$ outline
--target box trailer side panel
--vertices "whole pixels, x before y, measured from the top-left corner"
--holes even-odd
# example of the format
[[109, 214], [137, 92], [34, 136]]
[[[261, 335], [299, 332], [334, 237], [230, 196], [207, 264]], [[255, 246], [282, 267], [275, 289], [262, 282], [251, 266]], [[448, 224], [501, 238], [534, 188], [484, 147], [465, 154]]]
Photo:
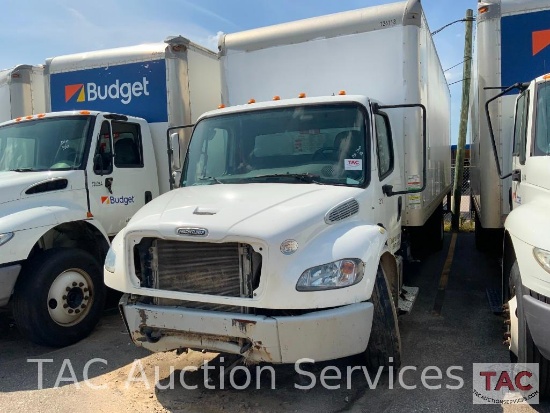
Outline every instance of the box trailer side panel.
[[[501, 180], [498, 176], [493, 154], [485, 112], [485, 102], [500, 91], [486, 88], [507, 87], [515, 83], [528, 81], [549, 71], [550, 53], [550, 6], [547, 1], [535, 0], [524, 1], [512, 0], [489, 2], [489, 12], [479, 15], [476, 36], [476, 62], [477, 72], [472, 86], [475, 90], [472, 95], [471, 110], [471, 177], [472, 199], [483, 228], [502, 228], [504, 221], [510, 210], [510, 179]], [[504, 174], [510, 172], [512, 154], [514, 122], [513, 117], [516, 94], [510, 94], [499, 99], [490, 105], [490, 111], [500, 164]]]
[[17, 67], [0, 72], [0, 122], [9, 120], [23, 116], [41, 113], [45, 112], [44, 75], [42, 66], [18, 65]]

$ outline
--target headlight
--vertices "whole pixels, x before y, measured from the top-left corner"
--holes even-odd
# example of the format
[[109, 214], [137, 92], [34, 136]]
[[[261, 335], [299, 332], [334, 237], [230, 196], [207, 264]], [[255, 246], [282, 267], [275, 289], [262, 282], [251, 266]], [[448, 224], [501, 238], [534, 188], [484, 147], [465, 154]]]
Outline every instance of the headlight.
[[295, 288], [299, 291], [324, 290], [341, 288], [353, 285], [357, 283], [362, 279], [364, 272], [364, 263], [359, 259], [345, 259], [313, 267], [305, 271], [300, 277]]
[[104, 268], [108, 271], [112, 273], [116, 272], [115, 271], [116, 255], [113, 249], [111, 248], [110, 248], [105, 259]]
[[9, 233], [4, 233], [0, 234], [0, 246], [6, 243], [13, 238], [14, 234], [13, 232], [7, 232]]
[[536, 260], [543, 269], [549, 273], [550, 273], [550, 252], [542, 249], [536, 248], [534, 248], [533, 251], [534, 256]]

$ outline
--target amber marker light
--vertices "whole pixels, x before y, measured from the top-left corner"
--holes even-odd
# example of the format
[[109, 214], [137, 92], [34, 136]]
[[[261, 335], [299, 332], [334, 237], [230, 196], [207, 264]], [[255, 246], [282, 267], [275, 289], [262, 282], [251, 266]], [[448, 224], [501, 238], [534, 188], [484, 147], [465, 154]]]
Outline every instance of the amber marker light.
[[252, 98], [252, 100], [251, 98], [248, 102], [248, 104], [250, 104], [256, 103], [256, 100]]
[[487, 6], [482, 6], [478, 8], [478, 13], [483, 14], [489, 11], [489, 7]]
[[39, 114], [36, 116], [39, 118], [44, 118], [46, 115], [43, 113]]
[[550, 73], [545, 75], [543, 77], [544, 80], [550, 80]]
[[94, 217], [92, 213], [88, 211], [87, 214], [87, 218], [93, 218]]
[[275, 95], [272, 100], [275, 101], [277, 101], [281, 99], [280, 96], [276, 95]]
[[23, 118], [19, 117], [15, 119], [16, 122], [20, 122], [22, 119]]
[[89, 115], [90, 113], [90, 111], [85, 110], [78, 112], [82, 115]]
[[299, 98], [305, 98], [306, 96], [307, 95], [303, 92], [299, 94], [298, 97]]
[[33, 116], [31, 115], [29, 115], [24, 118], [27, 120], [29, 120], [33, 118]]
[[226, 107], [224, 104], [220, 104], [219, 106], [218, 104], [218, 109], [222, 109]]

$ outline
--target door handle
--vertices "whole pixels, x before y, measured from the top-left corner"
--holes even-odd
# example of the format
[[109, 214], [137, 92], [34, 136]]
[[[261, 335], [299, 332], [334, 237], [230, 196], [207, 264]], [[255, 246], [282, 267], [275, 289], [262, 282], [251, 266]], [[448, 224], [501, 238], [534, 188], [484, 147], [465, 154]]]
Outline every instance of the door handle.
[[516, 169], [512, 171], [512, 181], [519, 182], [521, 182], [521, 169]]
[[111, 195], [113, 193], [112, 190], [112, 186], [113, 178], [111, 177], [105, 179], [105, 186]]

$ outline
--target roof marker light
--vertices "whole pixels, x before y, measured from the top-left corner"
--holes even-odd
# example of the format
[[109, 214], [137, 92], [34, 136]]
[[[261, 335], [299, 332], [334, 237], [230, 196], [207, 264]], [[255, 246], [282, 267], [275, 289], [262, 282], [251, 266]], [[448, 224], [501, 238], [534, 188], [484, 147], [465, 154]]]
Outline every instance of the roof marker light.
[[550, 80], [550, 73], [545, 75], [543, 77], [544, 80]]
[[300, 94], [299, 92], [298, 98], [305, 98], [306, 96], [307, 95], [303, 92], [301, 92]]
[[222, 109], [226, 107], [224, 104], [220, 104], [219, 106], [218, 104], [218, 109]]
[[81, 115], [89, 115], [90, 113], [90, 111], [84, 110], [83, 110], [79, 112]]
[[281, 99], [280, 96], [276, 95], [273, 97], [273, 101], [277, 101]]
[[487, 6], [482, 6], [478, 8], [478, 13], [482, 14], [487, 12], [489, 11], [489, 7]]
[[31, 115], [29, 115], [24, 118], [27, 120], [29, 120], [33, 118], [33, 116]]
[[256, 100], [252, 98], [248, 101], [248, 104], [251, 104], [256, 103]]
[[43, 118], [47, 115], [43, 113], [39, 114], [36, 116], [39, 118]]
[[340, 96], [345, 95], [346, 95], [346, 91], [344, 90], [340, 90], [338, 94], [338, 95], [342, 95]]
[[22, 119], [22, 117], [19, 117], [15, 119], [16, 122], [20, 122]]

